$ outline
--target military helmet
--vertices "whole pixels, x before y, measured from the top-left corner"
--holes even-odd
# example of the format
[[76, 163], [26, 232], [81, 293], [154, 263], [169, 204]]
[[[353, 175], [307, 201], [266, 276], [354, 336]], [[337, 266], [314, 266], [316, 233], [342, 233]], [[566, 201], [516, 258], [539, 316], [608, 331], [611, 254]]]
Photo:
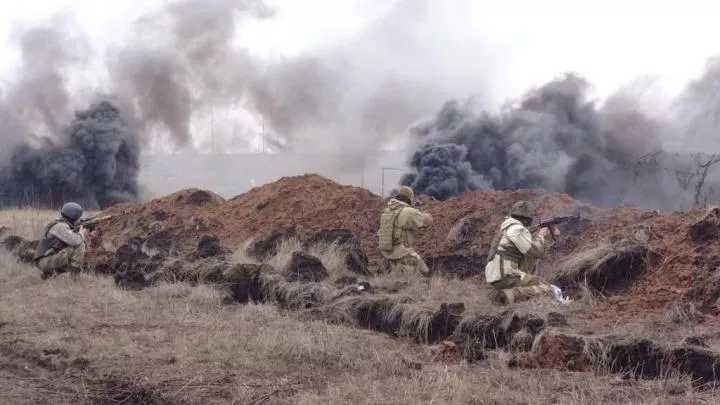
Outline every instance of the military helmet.
[[522, 217], [530, 219], [534, 219], [536, 212], [536, 206], [532, 203], [528, 201], [517, 201], [512, 207], [510, 211], [510, 216], [518, 217]]
[[412, 188], [408, 186], [402, 186], [399, 188], [398, 195], [406, 196], [405, 197], [412, 201], [414, 197], [414, 192]]
[[64, 204], [60, 212], [62, 216], [70, 222], [74, 222], [78, 220], [82, 217], [83, 213], [83, 208], [78, 204], [74, 202], [69, 202]]

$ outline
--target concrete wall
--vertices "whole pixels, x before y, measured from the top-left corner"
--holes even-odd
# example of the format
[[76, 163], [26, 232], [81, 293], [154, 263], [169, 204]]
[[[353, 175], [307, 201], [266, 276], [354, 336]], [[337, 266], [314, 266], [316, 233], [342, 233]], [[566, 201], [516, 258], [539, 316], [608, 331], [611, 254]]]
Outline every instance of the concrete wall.
[[384, 195], [390, 192], [397, 184], [405, 169], [406, 155], [404, 151], [393, 151], [380, 154], [366, 162], [365, 169], [354, 168], [343, 170], [339, 169], [343, 160], [341, 156], [281, 153], [271, 154], [176, 155], [143, 155], [140, 181], [150, 192], [152, 198], [166, 195], [185, 188], [194, 187], [211, 190], [227, 198], [241, 194], [253, 187], [275, 181], [282, 177], [312, 173], [317, 173], [342, 184], [364, 187], [377, 195]]

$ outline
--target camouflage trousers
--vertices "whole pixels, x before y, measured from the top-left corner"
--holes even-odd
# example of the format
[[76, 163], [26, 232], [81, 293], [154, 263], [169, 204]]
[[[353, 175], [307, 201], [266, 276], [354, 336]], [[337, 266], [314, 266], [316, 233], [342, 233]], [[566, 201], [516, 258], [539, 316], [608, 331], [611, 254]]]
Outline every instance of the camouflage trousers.
[[508, 275], [502, 279], [495, 282], [491, 283], [492, 287], [502, 291], [506, 298], [508, 303], [528, 300], [537, 297], [546, 296], [554, 299], [554, 293], [550, 284], [541, 277], [528, 273], [524, 273], [522, 277], [516, 274]]
[[428, 267], [420, 255], [414, 251], [410, 251], [412, 252], [399, 259], [393, 260], [389, 260], [393, 272], [406, 273], [413, 273], [417, 272], [421, 274], [426, 275], [430, 272]]
[[55, 270], [59, 272], [63, 272], [70, 268], [83, 269], [86, 251], [86, 247], [84, 243], [82, 243], [76, 247], [67, 247], [56, 253], [50, 256], [40, 259], [37, 263], [38, 269], [45, 271], [50, 271]]

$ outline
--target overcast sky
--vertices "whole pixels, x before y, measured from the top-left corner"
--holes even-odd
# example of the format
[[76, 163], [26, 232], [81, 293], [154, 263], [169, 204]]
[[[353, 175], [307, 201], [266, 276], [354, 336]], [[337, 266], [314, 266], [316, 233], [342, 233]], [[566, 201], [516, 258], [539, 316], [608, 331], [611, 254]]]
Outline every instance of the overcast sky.
[[[459, 25], [447, 29], [464, 31], [470, 41], [484, 42], [498, 52], [496, 63], [501, 64], [506, 77], [497, 79], [507, 83], [508, 92], [521, 91], [529, 83], [542, 82], [558, 72], [571, 69], [583, 73], [604, 93], [642, 73], [660, 74], [673, 84], [681, 83], [699, 72], [706, 58], [720, 52], [720, 25], [716, 23], [720, 10], [720, 2], [709, 0], [474, 0], [443, 0], [449, 10], [466, 3], [469, 11]], [[243, 26], [243, 42], [259, 53], [268, 54], [277, 53], [290, 54], [350, 36], [389, 7], [390, 0], [273, 0], [267, 2], [278, 7], [278, 17], [273, 21], [254, 22]], [[77, 21], [97, 45], [121, 41], [129, 21], [162, 4], [163, 0], [117, 2], [82, 0], [27, 0], [18, 2], [8, 2], [0, 4], [0, 35], [7, 38], [14, 24], [46, 18], [57, 11], [65, 10], [74, 14]], [[5, 75], [15, 62], [14, 49], [3, 47], [0, 51], [0, 65]]]
[[[648, 74], [661, 76], [670, 91], [676, 90], [690, 78], [699, 75], [707, 58], [720, 53], [720, 25], [716, 23], [720, 10], [720, 2], [711, 0], [444, 0], [431, 2], [429, 13], [448, 28], [441, 39], [451, 61], [442, 65], [446, 74], [453, 74], [453, 63], [466, 73], [477, 66], [478, 75], [484, 75], [496, 103], [517, 96], [530, 86], [542, 84], [561, 72], [572, 70], [581, 73], [593, 83], [600, 95], [605, 95], [638, 76]], [[392, 0], [267, 0], [278, 9], [276, 19], [245, 23], [240, 30], [240, 42], [261, 56], [291, 55], [322, 46], [329, 46], [348, 40], [362, 31], [365, 26], [391, 8]], [[44, 19], [60, 11], [70, 12], [101, 53], [105, 44], [122, 42], [131, 21], [163, 4], [163, 0], [117, 2], [81, 0], [26, 0], [0, 4], [0, 36], [10, 38], [14, 25]], [[18, 60], [14, 47], [0, 47], [0, 74], [7, 80]], [[428, 45], [438, 38], [435, 32], [428, 32]], [[467, 88], [468, 94], [481, 89]], [[470, 55], [473, 49], [479, 50], [477, 55]], [[468, 87], [475, 87], [476, 83], [468, 82]], [[452, 52], [460, 48], [466, 53]], [[434, 62], [418, 60], [425, 64]]]

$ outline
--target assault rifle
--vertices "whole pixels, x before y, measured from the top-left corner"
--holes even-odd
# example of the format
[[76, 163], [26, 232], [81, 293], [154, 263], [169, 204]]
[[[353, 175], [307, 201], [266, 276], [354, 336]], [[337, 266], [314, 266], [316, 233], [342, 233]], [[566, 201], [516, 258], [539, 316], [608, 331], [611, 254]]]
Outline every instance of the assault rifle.
[[80, 221], [76, 228], [77, 230], [81, 226], [86, 229], [87, 229], [91, 232], [95, 230], [100, 223], [100, 222], [108, 220], [114, 217], [113, 215], [107, 215], [103, 216], [97, 216], [85, 219]]
[[[538, 224], [530, 228], [530, 232], [534, 232], [542, 228], [550, 228], [551, 230], [558, 225], [580, 219], [579, 213], [574, 215], [566, 216], [560, 216], [549, 218], [544, 219], [540, 219]], [[550, 234], [554, 237], [552, 233]]]

